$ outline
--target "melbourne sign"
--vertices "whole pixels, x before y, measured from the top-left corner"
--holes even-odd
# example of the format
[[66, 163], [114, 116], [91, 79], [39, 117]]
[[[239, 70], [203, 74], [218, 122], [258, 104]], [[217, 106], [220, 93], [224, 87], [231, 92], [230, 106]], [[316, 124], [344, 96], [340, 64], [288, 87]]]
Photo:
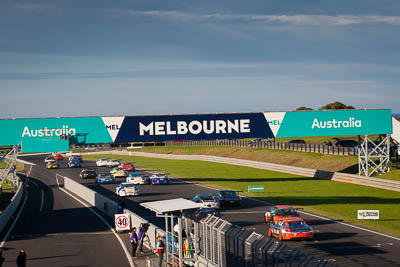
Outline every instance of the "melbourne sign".
[[125, 117], [115, 141], [118, 142], [141, 141], [153, 141], [211, 139], [229, 139], [252, 138], [258, 137], [263, 138], [272, 138], [273, 134], [262, 113], [236, 113], [232, 114], [208, 114], [186, 115], [141, 116], [135, 116]]

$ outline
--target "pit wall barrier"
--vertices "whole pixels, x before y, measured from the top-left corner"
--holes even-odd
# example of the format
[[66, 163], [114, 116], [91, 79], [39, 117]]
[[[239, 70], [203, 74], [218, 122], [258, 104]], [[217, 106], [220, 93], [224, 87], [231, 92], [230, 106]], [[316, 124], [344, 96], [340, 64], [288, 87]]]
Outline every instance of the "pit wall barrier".
[[[102, 212], [114, 222], [114, 216], [118, 211], [118, 203], [75, 181], [65, 176], [61, 176], [64, 180], [64, 189], [72, 192], [94, 207], [95, 207]], [[154, 249], [156, 245], [156, 237], [159, 235], [165, 235], [164, 231], [156, 226], [150, 223], [146, 220], [138, 215], [129, 210], [125, 209], [124, 212], [125, 214], [129, 214], [131, 223], [131, 227], [138, 227], [142, 223], [149, 223], [148, 234], [150, 240], [150, 244], [146, 244], [152, 249]]]
[[0, 232], [2, 232], [4, 228], [7, 224], [19, 205], [23, 195], [24, 190], [23, 187], [23, 183], [21, 182], [18, 187], [17, 191], [11, 200], [10, 204], [7, 207], [2, 213], [0, 216]]

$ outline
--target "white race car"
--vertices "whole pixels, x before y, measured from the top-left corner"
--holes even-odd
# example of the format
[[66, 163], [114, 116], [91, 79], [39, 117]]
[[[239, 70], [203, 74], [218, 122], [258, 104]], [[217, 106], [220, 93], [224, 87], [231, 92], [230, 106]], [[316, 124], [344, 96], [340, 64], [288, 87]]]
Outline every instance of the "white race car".
[[202, 193], [198, 194], [191, 200], [195, 202], [203, 205], [203, 208], [211, 208], [218, 209], [220, 208], [220, 204], [218, 200], [215, 196], [210, 193]]
[[126, 178], [126, 182], [128, 183], [139, 184], [149, 184], [150, 182], [150, 181], [149, 177], [140, 172], [133, 172], [135, 173], [130, 173], [130, 175]]
[[107, 166], [111, 168], [112, 167], [117, 167], [121, 165], [121, 162], [119, 160], [113, 159], [111, 159], [107, 161]]
[[129, 196], [136, 196], [140, 195], [140, 191], [138, 187], [131, 183], [122, 183], [117, 187], [116, 188], [116, 193], [117, 195], [122, 197]]
[[107, 166], [109, 159], [107, 158], [100, 158], [100, 159], [96, 161], [96, 166], [100, 167], [105, 166]]

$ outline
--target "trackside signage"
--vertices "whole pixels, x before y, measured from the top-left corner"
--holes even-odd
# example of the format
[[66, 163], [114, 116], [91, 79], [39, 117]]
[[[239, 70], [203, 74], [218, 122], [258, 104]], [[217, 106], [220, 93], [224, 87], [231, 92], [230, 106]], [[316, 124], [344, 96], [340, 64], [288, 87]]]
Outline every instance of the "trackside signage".
[[[281, 112], [233, 113], [200, 114], [182, 115], [90, 117], [58, 118], [16, 119], [0, 120], [0, 146], [16, 145], [21, 142], [31, 149], [38, 145], [37, 151], [47, 149], [47, 145], [43, 146], [43, 142], [56, 144], [64, 149], [70, 144], [85, 143], [110, 143], [182, 140], [200, 140], [262, 138], [288, 137], [325, 136], [392, 134], [392, 127], [391, 110], [386, 109], [378, 110], [353, 110], [331, 111]], [[63, 140], [66, 135], [69, 144], [55, 140]]]
[[357, 218], [360, 219], [370, 219], [379, 220], [380, 213], [379, 210], [358, 210], [357, 213]]
[[178, 140], [215, 139], [228, 139], [251, 138], [257, 137], [266, 138], [272, 138], [273, 134], [262, 113], [236, 113], [234, 114], [215, 114], [193, 115], [176, 115], [154, 116], [132, 117], [125, 117], [120, 130], [115, 140], [116, 142], [141, 141], [155, 141]]
[[40, 146], [41, 142], [45, 142], [54, 143], [55, 140], [60, 140], [64, 136], [69, 136], [69, 143], [108, 143], [113, 141], [101, 117], [80, 117], [76, 118], [52, 118], [30, 119], [0, 120], [0, 130], [1, 134], [0, 139], [0, 145], [15, 145], [22, 142], [24, 148], [24, 143], [29, 143], [29, 147], [34, 147], [34, 143]]
[[317, 136], [330, 136], [353, 135], [392, 134], [391, 110], [387, 109], [381, 110], [352, 110], [318, 111], [296, 112], [264, 113], [265, 116], [276, 137], [294, 137]]

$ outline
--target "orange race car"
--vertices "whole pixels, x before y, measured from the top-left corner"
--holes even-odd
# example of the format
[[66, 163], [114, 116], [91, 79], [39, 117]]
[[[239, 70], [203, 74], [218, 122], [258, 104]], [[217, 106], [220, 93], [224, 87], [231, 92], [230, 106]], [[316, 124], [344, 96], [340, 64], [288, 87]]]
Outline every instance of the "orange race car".
[[274, 224], [270, 223], [268, 231], [268, 236], [271, 237], [275, 236], [279, 238], [279, 240], [304, 239], [313, 240], [313, 231], [312, 227], [307, 224], [304, 220], [298, 217], [284, 217]]
[[284, 218], [289, 217], [301, 218], [300, 214], [298, 213], [296, 209], [291, 206], [287, 205], [279, 205], [272, 207], [271, 210], [266, 212], [265, 215], [265, 223], [269, 224], [270, 223], [275, 224], [280, 220]]

